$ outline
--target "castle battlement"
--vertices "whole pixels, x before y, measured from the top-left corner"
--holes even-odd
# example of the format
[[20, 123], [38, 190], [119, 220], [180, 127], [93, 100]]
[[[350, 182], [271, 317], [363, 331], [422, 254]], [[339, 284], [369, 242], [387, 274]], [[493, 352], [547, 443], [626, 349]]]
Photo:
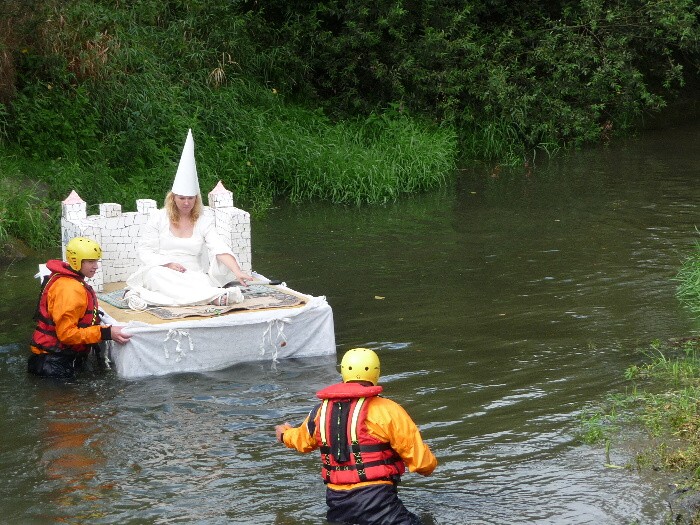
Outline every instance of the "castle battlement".
[[[96, 291], [103, 291], [105, 284], [124, 281], [138, 268], [136, 250], [142, 229], [152, 212], [158, 209], [156, 201], [152, 199], [137, 199], [136, 204], [137, 212], [122, 212], [122, 204], [110, 203], [99, 204], [99, 215], [87, 215], [87, 203], [73, 190], [62, 203], [61, 229], [62, 241], [62, 252], [65, 261], [65, 245], [76, 236], [89, 237], [99, 243], [102, 249], [102, 256], [100, 268], [93, 278], [88, 281]], [[204, 205], [204, 215], [214, 215], [217, 232], [236, 255], [242, 270], [248, 273], [252, 272], [250, 213], [234, 207], [232, 191], [227, 190], [220, 181], [208, 195], [208, 205]]]

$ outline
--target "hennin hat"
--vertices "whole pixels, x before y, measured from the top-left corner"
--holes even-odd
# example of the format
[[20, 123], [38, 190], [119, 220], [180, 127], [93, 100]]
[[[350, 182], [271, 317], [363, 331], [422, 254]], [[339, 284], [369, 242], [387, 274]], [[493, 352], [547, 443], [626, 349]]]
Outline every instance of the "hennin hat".
[[197, 171], [194, 154], [194, 143], [191, 130], [190, 128], [182, 151], [181, 157], [175, 177], [171, 191], [176, 195], [185, 196], [197, 196], [200, 192]]

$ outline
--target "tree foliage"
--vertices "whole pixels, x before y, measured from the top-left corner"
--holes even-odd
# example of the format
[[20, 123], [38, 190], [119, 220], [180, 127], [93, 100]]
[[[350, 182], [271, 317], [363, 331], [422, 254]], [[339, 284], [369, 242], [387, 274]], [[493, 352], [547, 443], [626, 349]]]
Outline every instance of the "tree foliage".
[[[691, 79], [697, 81], [700, 61], [700, 8], [694, 0], [376, 0], [325, 0], [317, 2], [285, 0], [27, 0], [22, 8], [13, 0], [0, 0], [0, 63], [3, 69], [0, 78], [0, 131], [6, 140], [38, 155], [68, 155], [79, 150], [114, 164], [126, 162], [128, 169], [147, 170], [160, 166], [173, 152], [163, 144], [182, 134], [182, 129], [209, 115], [208, 127], [225, 136], [233, 124], [213, 120], [240, 117], [233, 106], [218, 114], [211, 101], [221, 102], [220, 90], [232, 92], [227, 103], [269, 109], [266, 100], [271, 92], [309, 108], [321, 107], [332, 120], [365, 117], [392, 109], [457, 129], [465, 155], [474, 158], [516, 158], [537, 147], [549, 150], [607, 139], [614, 133], [631, 129], [646, 112], [659, 111]], [[242, 133], [236, 133], [234, 141], [240, 149], [249, 147]]]
[[548, 1], [472, 0], [464, 2], [428, 0], [329, 1], [313, 2], [272, 0], [265, 2], [248, 2], [250, 9], [265, 20], [265, 45], [292, 48], [290, 55], [300, 59], [294, 68], [272, 68], [277, 75], [273, 81], [299, 93], [302, 99], [314, 94], [328, 110], [340, 115], [371, 111], [389, 102], [402, 102], [411, 110], [457, 125], [471, 155], [478, 157], [497, 157], [509, 153], [508, 148], [535, 147], [555, 148], [568, 144], [577, 145], [607, 137], [615, 130], [629, 130], [645, 111], [659, 111], [689, 77], [697, 78], [700, 48], [699, 7], [693, 0]]

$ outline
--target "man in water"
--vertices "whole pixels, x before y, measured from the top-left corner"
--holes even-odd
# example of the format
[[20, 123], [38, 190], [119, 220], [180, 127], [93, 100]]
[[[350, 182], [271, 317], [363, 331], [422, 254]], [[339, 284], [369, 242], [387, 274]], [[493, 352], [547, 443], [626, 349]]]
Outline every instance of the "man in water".
[[293, 428], [288, 422], [275, 427], [277, 440], [292, 448], [304, 453], [320, 448], [322, 468], [321, 475], [326, 484], [327, 520], [332, 524], [384, 525], [421, 525], [420, 518], [406, 509], [398, 496], [397, 485], [406, 468], [428, 477], [437, 466], [437, 460], [423, 440], [416, 425], [404, 409], [395, 402], [379, 396], [383, 388], [377, 385], [380, 373], [380, 363], [376, 352], [365, 348], [356, 348], [348, 351], [340, 362], [343, 382], [327, 387], [315, 394], [323, 401], [314, 408], [299, 427]]
[[43, 285], [36, 313], [34, 317], [37, 322], [31, 343], [31, 355], [28, 361], [28, 372], [44, 377], [71, 378], [82, 369], [88, 356], [95, 346], [102, 341], [112, 340], [124, 345], [132, 336], [124, 333], [121, 326], [101, 325], [97, 296], [91, 286], [85, 282], [85, 278], [92, 278], [98, 269], [102, 251], [98, 243], [85, 237], [75, 237], [66, 246], [66, 255], [67, 263], [59, 260], [49, 260], [46, 267], [52, 272]]

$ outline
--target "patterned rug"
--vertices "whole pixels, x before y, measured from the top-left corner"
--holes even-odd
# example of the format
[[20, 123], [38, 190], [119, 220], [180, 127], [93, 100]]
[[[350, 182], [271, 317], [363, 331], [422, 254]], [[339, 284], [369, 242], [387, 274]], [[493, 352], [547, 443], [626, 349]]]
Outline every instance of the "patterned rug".
[[[285, 291], [276, 286], [256, 284], [241, 289], [244, 299], [241, 303], [225, 306], [208, 305], [179, 307], [155, 306], [149, 307], [143, 311], [165, 320], [194, 316], [201, 317], [212, 317], [235, 311], [242, 311], [261, 310], [273, 308], [283, 308], [297, 306], [305, 303], [307, 301], [302, 297]], [[129, 310], [127, 302], [124, 298], [125, 289], [120, 289], [109, 292], [98, 293], [98, 299], [120, 309]]]

